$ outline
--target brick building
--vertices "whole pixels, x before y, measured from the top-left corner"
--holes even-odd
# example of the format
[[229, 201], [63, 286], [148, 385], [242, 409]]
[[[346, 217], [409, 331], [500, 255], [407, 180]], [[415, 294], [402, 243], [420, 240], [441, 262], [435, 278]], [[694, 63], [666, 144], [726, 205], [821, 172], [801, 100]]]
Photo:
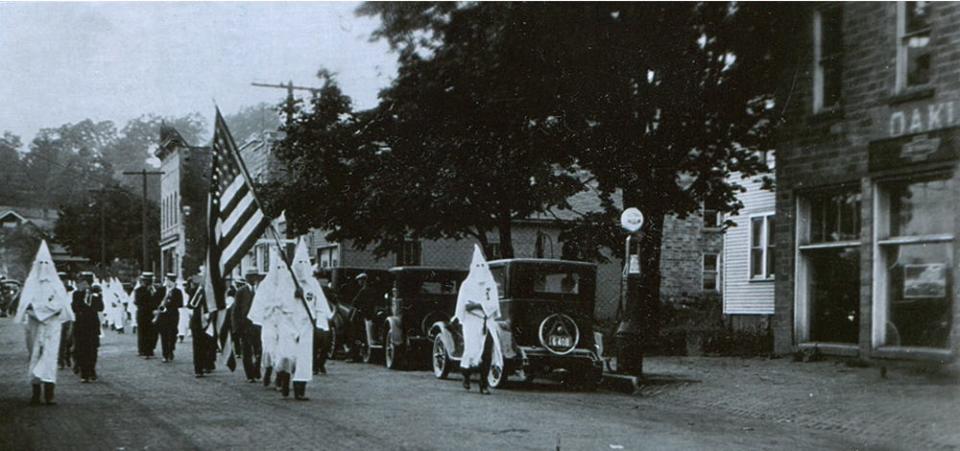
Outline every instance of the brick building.
[[797, 35], [798, 65], [787, 71], [783, 87], [791, 89], [784, 97], [787, 119], [777, 143], [776, 261], [775, 352], [782, 354], [814, 348], [823, 353], [877, 359], [953, 361], [960, 339], [958, 299], [958, 206], [960, 196], [960, 2], [853, 2], [807, 4], [803, 31]]

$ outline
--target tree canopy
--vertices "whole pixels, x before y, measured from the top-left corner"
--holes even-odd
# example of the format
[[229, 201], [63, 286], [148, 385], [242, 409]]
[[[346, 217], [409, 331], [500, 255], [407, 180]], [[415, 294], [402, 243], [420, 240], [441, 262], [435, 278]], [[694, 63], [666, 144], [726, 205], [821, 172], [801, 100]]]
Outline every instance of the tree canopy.
[[587, 188], [598, 191], [602, 209], [588, 213], [569, 227], [563, 239], [576, 243], [582, 258], [597, 258], [602, 248], [618, 248], [622, 239], [614, 220], [624, 205], [640, 207], [647, 215], [646, 267], [658, 267], [663, 217], [672, 214], [683, 216], [699, 211], [704, 202], [718, 205], [722, 211], [735, 211], [741, 206], [735, 195], [743, 189], [729, 176], [734, 172], [752, 176], [767, 169], [756, 151], [770, 149], [770, 129], [778, 120], [774, 96], [788, 45], [784, 45], [793, 24], [792, 6], [727, 3], [564, 4], [419, 2], [415, 3], [365, 3], [357, 14], [379, 17], [381, 25], [372, 38], [386, 40], [397, 52], [400, 65], [396, 80], [380, 94], [381, 103], [372, 110], [357, 113], [328, 76], [324, 92], [297, 117], [277, 151], [291, 171], [285, 183], [287, 216], [296, 230], [317, 227], [331, 232], [330, 239], [350, 239], [360, 246], [374, 244], [381, 254], [392, 249], [406, 236], [421, 238], [459, 238], [471, 236], [484, 243], [487, 231], [498, 231], [505, 256], [511, 256], [511, 221], [554, 208], [566, 208], [567, 197]]

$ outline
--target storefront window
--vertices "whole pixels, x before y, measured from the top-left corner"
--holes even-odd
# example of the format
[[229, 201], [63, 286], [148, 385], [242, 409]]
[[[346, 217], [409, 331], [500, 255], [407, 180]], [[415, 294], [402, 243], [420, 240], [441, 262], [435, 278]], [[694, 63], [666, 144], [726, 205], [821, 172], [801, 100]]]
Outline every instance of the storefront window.
[[857, 343], [859, 327], [859, 253], [856, 247], [842, 247], [844, 248], [821, 249], [805, 253], [809, 268], [808, 282], [810, 326], [810, 340], [817, 342], [846, 343]]
[[946, 233], [953, 233], [955, 214], [944, 214], [944, 206], [952, 205], [949, 181], [945, 179], [940, 179], [911, 183], [893, 184], [887, 187], [890, 198], [890, 213], [889, 218], [890, 236], [910, 236]]
[[952, 290], [950, 275], [953, 260], [951, 243], [931, 243], [910, 245], [886, 246], [884, 250], [888, 264], [887, 284], [888, 314], [886, 326], [886, 346], [915, 346], [943, 348], [947, 346], [951, 323], [951, 310], [950, 294]]
[[859, 193], [838, 193], [815, 196], [810, 200], [810, 232], [809, 243], [833, 242], [858, 240], [860, 232], [860, 215], [861, 197]]
[[[845, 344], [855, 344], [859, 342], [861, 272], [860, 261], [861, 195], [859, 191], [845, 190], [816, 193], [801, 198], [798, 208], [799, 247], [800, 255], [797, 277], [799, 328], [799, 340], [804, 341]], [[767, 239], [773, 242], [772, 217], [767, 229]], [[768, 256], [766, 261], [772, 274], [773, 269], [772, 257]]]
[[953, 248], [955, 211], [947, 206], [954, 205], [951, 182], [948, 178], [940, 177], [923, 180], [912, 180], [883, 183], [880, 188], [880, 206], [878, 210], [880, 229], [879, 251], [880, 263], [876, 276], [884, 289], [877, 297], [877, 308], [884, 312], [881, 343], [886, 346], [946, 348], [949, 343], [949, 334], [952, 323], [953, 286], [952, 275], [954, 261]]

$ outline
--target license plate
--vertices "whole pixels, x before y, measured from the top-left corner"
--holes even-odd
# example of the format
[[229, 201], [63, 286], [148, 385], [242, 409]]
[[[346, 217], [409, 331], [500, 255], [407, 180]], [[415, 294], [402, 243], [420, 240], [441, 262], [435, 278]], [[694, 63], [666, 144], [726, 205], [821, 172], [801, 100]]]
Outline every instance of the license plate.
[[570, 337], [560, 337], [554, 336], [550, 338], [550, 343], [552, 347], [570, 347]]

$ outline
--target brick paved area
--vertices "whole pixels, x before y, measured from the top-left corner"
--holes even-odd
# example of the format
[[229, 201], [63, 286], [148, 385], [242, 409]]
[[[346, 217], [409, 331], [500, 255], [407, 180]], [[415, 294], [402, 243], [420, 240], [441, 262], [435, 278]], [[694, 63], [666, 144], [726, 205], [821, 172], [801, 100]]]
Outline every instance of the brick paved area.
[[761, 359], [659, 357], [646, 360], [645, 365], [652, 381], [640, 388], [639, 396], [664, 403], [679, 403], [691, 408], [722, 412], [742, 418], [755, 418], [779, 424], [795, 424], [811, 431], [834, 431], [865, 444], [878, 445], [885, 444], [905, 449], [960, 448], [960, 383], [955, 374], [933, 374], [904, 369], [891, 369], [882, 376], [879, 368], [851, 367], [841, 361], [794, 362], [789, 359]]
[[[437, 381], [423, 371], [394, 372], [368, 365], [332, 362], [329, 376], [321, 376], [307, 389], [312, 401], [304, 403], [281, 399], [278, 393], [243, 381], [241, 375], [220, 371], [205, 379], [193, 379], [188, 342], [180, 347], [174, 364], [136, 358], [134, 337], [107, 332], [101, 349], [100, 382], [82, 385], [69, 371], [61, 371], [57, 406], [29, 406], [29, 387], [25, 380], [25, 353], [21, 327], [0, 318], [0, 449], [557, 449], [598, 449], [851, 449], [890, 445], [894, 448], [919, 443], [899, 439], [895, 429], [904, 427], [893, 418], [870, 428], [832, 429], [809, 420], [823, 410], [825, 422], [845, 411], [834, 403], [819, 405], [807, 399], [794, 399], [801, 389], [763, 380], [778, 380], [781, 372], [800, 372], [802, 378], [814, 379], [827, 364], [791, 364], [784, 362], [721, 360], [666, 360], [648, 365], [663, 380], [688, 380], [645, 387], [642, 396], [572, 392], [550, 383], [521, 385], [486, 396], [464, 392], [457, 381]], [[933, 389], [945, 394], [954, 387], [906, 384], [902, 389], [904, 397], [926, 397]], [[957, 428], [945, 421], [924, 431], [952, 441]], [[953, 394], [923, 401], [922, 408], [946, 408], [957, 403]], [[857, 400], [881, 389], [867, 388], [839, 399]], [[788, 408], [767, 399], [781, 399], [798, 408], [795, 416], [786, 415]], [[743, 368], [757, 375], [730, 384]], [[876, 414], [864, 408], [871, 426], [886, 407]], [[922, 445], [956, 443], [933, 438]], [[841, 380], [864, 370], [836, 373]], [[870, 437], [871, 431], [878, 428], [892, 432]], [[906, 423], [914, 428], [926, 423]], [[782, 377], [791, 382], [799, 377]]]

